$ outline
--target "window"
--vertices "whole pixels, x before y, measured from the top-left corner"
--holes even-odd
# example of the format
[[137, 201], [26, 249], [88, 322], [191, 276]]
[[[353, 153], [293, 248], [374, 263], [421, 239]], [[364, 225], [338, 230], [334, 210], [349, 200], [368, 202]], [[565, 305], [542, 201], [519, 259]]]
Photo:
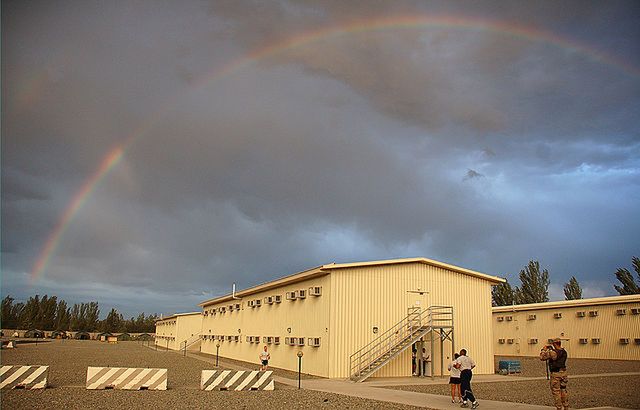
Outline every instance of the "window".
[[279, 336], [275, 336], [274, 338], [273, 336], [273, 342], [275, 345], [279, 345], [280, 343], [280, 338]]
[[274, 303], [273, 298], [272, 296], [267, 296], [269, 297], [265, 297], [265, 303], [268, 304], [272, 304]]
[[636, 338], [635, 337], [634, 342], [636, 345], [640, 345], [640, 338]]
[[631, 312], [633, 315], [637, 315], [640, 314], [640, 308], [633, 308], [632, 307]]
[[314, 287], [310, 287], [309, 290], [309, 294], [312, 296], [321, 296], [322, 292], [322, 287], [320, 286], [316, 286]]
[[306, 298], [306, 290], [302, 289], [297, 291], [296, 292], [296, 297], [300, 299], [302, 299]]
[[281, 303], [282, 299], [281, 295], [275, 295], [274, 298], [274, 302], [277, 303]]

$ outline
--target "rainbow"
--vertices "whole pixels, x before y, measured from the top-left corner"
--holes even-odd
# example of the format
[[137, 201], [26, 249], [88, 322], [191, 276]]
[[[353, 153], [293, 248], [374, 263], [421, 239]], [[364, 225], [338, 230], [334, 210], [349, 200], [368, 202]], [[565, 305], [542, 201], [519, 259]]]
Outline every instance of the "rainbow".
[[[640, 69], [619, 58], [572, 39], [562, 37], [556, 34], [530, 26], [501, 21], [467, 17], [444, 15], [422, 16], [418, 15], [400, 16], [359, 20], [338, 26], [332, 26], [297, 34], [287, 39], [248, 53], [203, 76], [193, 83], [192, 89], [197, 90], [210, 85], [260, 61], [320, 41], [332, 40], [355, 34], [391, 30], [404, 30], [451, 29], [494, 33], [529, 42], [539, 42], [571, 52], [580, 54], [595, 62], [611, 66], [635, 78], [640, 78]], [[30, 276], [32, 285], [42, 276], [62, 236], [77, 213], [82, 207], [97, 185], [121, 160], [128, 147], [151, 130], [171, 105], [164, 106], [139, 126], [120, 144], [106, 155], [98, 168], [86, 181], [72, 200], [45, 244], [35, 263]], [[31, 101], [33, 89], [28, 89], [29, 96], [23, 99]]]

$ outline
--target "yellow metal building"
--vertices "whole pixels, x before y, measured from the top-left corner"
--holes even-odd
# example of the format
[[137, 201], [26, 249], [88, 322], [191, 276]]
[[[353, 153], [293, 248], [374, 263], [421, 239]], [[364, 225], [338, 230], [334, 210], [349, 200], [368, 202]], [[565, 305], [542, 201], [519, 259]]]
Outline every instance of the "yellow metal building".
[[563, 345], [572, 357], [582, 358], [640, 360], [640, 295], [629, 295], [586, 299], [495, 307], [493, 309], [493, 344], [496, 355], [515, 356], [537, 356], [544, 345], [549, 344], [549, 340], [558, 337], [563, 339]]
[[[451, 359], [452, 351], [466, 348], [477, 364], [477, 373], [494, 373], [491, 319], [491, 287], [504, 279], [424, 258], [413, 258], [353, 263], [324, 265], [201, 303], [203, 314], [201, 351], [215, 355], [219, 349], [220, 356], [256, 363], [259, 367], [258, 355], [266, 344], [271, 356], [270, 366], [296, 371], [298, 367], [298, 351], [303, 353], [303, 372], [324, 377], [343, 378], [352, 376], [365, 361], [383, 357], [385, 363], [378, 363], [367, 372], [377, 377], [408, 376], [412, 374], [411, 344], [420, 335], [433, 359], [431, 374], [439, 375]], [[371, 343], [368, 354], [351, 355]], [[413, 340], [401, 341], [406, 336]]]
[[173, 350], [181, 350], [186, 344], [188, 348], [196, 345], [200, 342], [200, 338], [202, 322], [202, 312], [192, 312], [186, 313], [176, 314], [156, 321], [156, 328], [155, 345]]

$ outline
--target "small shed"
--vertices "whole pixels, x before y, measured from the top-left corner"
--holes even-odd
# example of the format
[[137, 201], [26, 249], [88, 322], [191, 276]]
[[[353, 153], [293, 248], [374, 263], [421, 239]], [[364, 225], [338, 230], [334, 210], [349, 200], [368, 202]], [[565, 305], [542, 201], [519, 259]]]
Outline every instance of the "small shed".
[[90, 340], [91, 338], [89, 333], [84, 331], [79, 331], [75, 333], [75, 339], [82, 340]]
[[25, 333], [25, 337], [28, 338], [44, 338], [44, 332], [40, 330], [36, 329], [30, 329]]
[[57, 330], [52, 332], [50, 337], [53, 339], [65, 339], [68, 337], [66, 332], [63, 330]]
[[152, 335], [148, 333], [140, 333], [136, 338], [136, 340], [141, 341], [151, 341], [154, 339]]
[[112, 336], [112, 333], [108, 332], [103, 332], [98, 334], [97, 335], [97, 340], [102, 341], [107, 341], [109, 336]]

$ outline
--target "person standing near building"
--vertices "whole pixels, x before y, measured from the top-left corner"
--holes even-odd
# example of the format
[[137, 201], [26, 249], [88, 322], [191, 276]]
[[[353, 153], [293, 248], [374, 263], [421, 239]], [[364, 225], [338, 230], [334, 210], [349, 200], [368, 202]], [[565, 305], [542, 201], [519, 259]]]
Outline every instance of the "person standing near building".
[[450, 372], [450, 378], [449, 383], [451, 387], [451, 391], [452, 403], [456, 403], [456, 391], [460, 402], [462, 402], [460, 370], [455, 367], [454, 368], [455, 360], [459, 357], [459, 353], [455, 353], [454, 357], [454, 361], [449, 364], [448, 369]]
[[454, 367], [460, 370], [462, 397], [463, 403], [462, 401], [461, 407], [468, 407], [468, 401], [472, 403], [471, 409], [475, 409], [478, 408], [479, 404], [474, 395], [471, 388], [472, 370], [476, 365], [472, 359], [466, 355], [467, 351], [463, 348], [460, 352], [460, 356], [454, 361]]
[[270, 359], [270, 354], [268, 353], [268, 349], [266, 345], [265, 344], [263, 352], [260, 353], [259, 357], [262, 365], [261, 368], [262, 371], [266, 371], [268, 368], [268, 362]]
[[568, 356], [566, 351], [561, 347], [561, 339], [555, 337], [551, 346], [547, 346], [540, 351], [540, 360], [548, 361], [550, 373], [550, 386], [555, 406], [557, 410], [565, 410], [569, 409], [567, 388], [568, 380], [566, 365], [566, 361]]
[[428, 372], [427, 370], [430, 360], [430, 355], [427, 353], [426, 348], [423, 347], [421, 352], [420, 363], [421, 361], [422, 373], [422, 377], [427, 376]]

